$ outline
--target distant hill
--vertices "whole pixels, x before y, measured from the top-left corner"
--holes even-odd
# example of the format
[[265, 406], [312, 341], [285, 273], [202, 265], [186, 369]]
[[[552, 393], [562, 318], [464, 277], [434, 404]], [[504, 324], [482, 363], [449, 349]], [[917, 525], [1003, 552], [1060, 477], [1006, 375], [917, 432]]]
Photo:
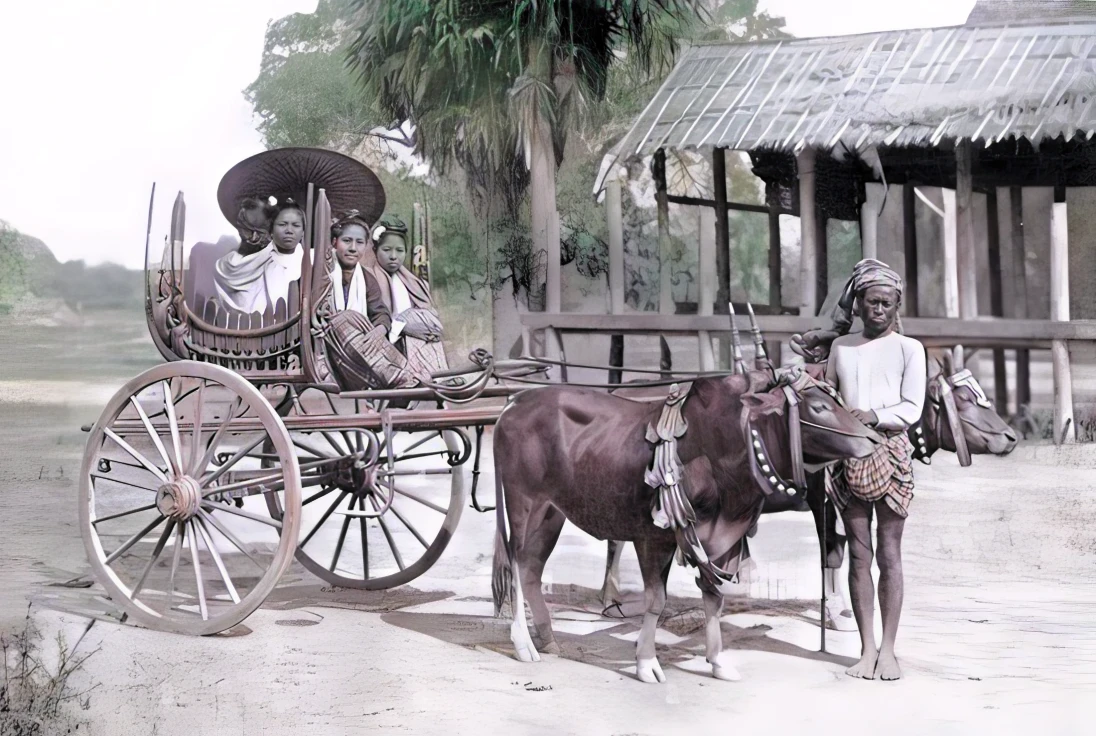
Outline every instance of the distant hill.
[[141, 309], [143, 301], [143, 276], [141, 271], [128, 269], [112, 263], [89, 267], [82, 261], [59, 262], [46, 244], [38, 238], [22, 233], [0, 219], [0, 314], [10, 312], [16, 303], [29, 298], [61, 300], [73, 310], [127, 308]]

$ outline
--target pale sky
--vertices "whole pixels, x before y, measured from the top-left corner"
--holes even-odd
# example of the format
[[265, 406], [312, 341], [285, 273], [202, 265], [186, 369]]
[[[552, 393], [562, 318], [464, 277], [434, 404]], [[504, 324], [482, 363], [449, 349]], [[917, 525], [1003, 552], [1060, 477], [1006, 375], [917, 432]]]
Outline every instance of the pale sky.
[[[152, 231], [153, 253], [160, 254], [176, 192], [184, 191], [187, 203], [186, 244], [235, 232], [216, 207], [216, 187], [223, 173], [238, 161], [263, 149], [251, 110], [241, 92], [257, 75], [267, 22], [293, 12], [313, 12], [317, 0], [51, 0], [47, 2], [0, 2], [0, 218], [45, 241], [60, 260], [81, 258], [92, 264], [110, 260], [134, 268], [142, 265], [149, 192], [154, 180], [157, 184], [157, 202]], [[787, 30], [799, 37], [961, 24], [975, 0], [827, 0], [762, 0], [762, 7], [787, 19]]]

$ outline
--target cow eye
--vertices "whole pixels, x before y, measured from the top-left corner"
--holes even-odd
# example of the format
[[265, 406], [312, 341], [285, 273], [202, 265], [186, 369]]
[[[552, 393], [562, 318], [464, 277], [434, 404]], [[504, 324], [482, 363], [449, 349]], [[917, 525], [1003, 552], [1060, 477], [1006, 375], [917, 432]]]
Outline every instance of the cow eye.
[[819, 401], [814, 401], [809, 404], [811, 411], [817, 414], [824, 413], [830, 410], [829, 406], [825, 402]]

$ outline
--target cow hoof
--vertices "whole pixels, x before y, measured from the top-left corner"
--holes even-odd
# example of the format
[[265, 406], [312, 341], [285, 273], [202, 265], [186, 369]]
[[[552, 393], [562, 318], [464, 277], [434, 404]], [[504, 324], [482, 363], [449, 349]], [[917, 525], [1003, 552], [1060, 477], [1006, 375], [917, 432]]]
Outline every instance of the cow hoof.
[[713, 677], [719, 680], [736, 682], [742, 679], [741, 675], [737, 669], [721, 656], [716, 662], [712, 663], [712, 669]]
[[639, 680], [646, 683], [661, 683], [665, 682], [665, 676], [657, 659], [651, 658], [649, 659], [637, 659], [637, 675]]
[[559, 656], [561, 652], [558, 644], [554, 639], [541, 648], [542, 653], [549, 655]]
[[516, 655], [519, 660], [525, 662], [536, 662], [540, 661], [540, 657], [533, 643], [526, 627], [518, 622], [514, 622], [511, 627], [511, 639], [514, 646]]
[[854, 617], [851, 611], [847, 609], [842, 610], [827, 607], [826, 614], [826, 627], [832, 630], [844, 632], [848, 632], [857, 631], [857, 625]]

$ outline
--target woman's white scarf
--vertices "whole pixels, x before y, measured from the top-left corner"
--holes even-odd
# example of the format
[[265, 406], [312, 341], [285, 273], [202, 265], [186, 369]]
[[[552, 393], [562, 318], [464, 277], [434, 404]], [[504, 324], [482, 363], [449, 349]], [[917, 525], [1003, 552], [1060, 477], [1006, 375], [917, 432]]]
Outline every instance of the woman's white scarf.
[[235, 251], [219, 259], [215, 267], [215, 284], [218, 296], [226, 306], [248, 313], [273, 311], [278, 301], [288, 301], [289, 285], [300, 278], [301, 260], [301, 249], [299, 245], [292, 253], [282, 253], [270, 244], [254, 254], [243, 255]]
[[367, 316], [367, 292], [363, 269], [360, 264], [355, 266], [349, 288], [348, 296], [344, 295], [342, 269], [338, 266], [329, 274], [333, 284], [333, 288], [336, 311], [353, 310]]

